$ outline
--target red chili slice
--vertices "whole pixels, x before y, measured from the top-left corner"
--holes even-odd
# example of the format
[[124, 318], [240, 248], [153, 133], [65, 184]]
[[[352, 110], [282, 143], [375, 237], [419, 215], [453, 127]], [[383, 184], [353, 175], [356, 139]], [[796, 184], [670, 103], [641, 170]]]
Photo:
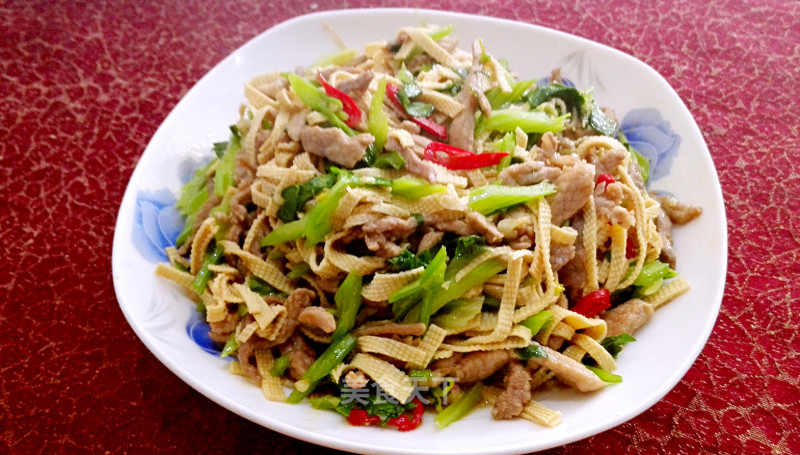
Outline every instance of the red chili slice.
[[446, 167], [452, 170], [468, 170], [481, 168], [498, 164], [509, 153], [486, 153], [476, 154], [466, 150], [446, 144], [438, 142], [430, 142], [425, 148], [423, 154], [425, 159], [436, 163]]
[[596, 184], [598, 184], [598, 185], [602, 183], [606, 185], [607, 186], [608, 184], [615, 183], [615, 179], [614, 178], [611, 174], [605, 173], [604, 174], [600, 174], [597, 178]]
[[410, 431], [416, 429], [421, 424], [424, 413], [424, 406], [418, 398], [414, 398], [412, 402], [416, 404], [416, 406], [413, 410], [411, 420], [405, 414], [398, 417], [389, 419], [387, 423], [396, 427], [401, 431]]
[[581, 298], [570, 310], [590, 318], [611, 307], [610, 298], [610, 293], [608, 289], [599, 289]]
[[[443, 125], [437, 123], [430, 118], [410, 116], [412, 120], [424, 130], [441, 139], [445, 139], [447, 136], [447, 128]], [[391, 102], [399, 109], [408, 114], [399, 98], [397, 94], [398, 90], [397, 85], [390, 83], [386, 87], [386, 93]]]
[[327, 95], [337, 99], [342, 102], [343, 110], [347, 116], [346, 124], [351, 127], [355, 127], [360, 123], [362, 116], [362, 112], [354, 100], [346, 94], [338, 89], [327, 83], [322, 75], [318, 71], [317, 79], [323, 87]]
[[369, 415], [366, 410], [351, 410], [347, 417], [347, 422], [354, 426], [366, 426], [372, 424], [380, 424], [381, 420], [379, 416], [375, 415]]

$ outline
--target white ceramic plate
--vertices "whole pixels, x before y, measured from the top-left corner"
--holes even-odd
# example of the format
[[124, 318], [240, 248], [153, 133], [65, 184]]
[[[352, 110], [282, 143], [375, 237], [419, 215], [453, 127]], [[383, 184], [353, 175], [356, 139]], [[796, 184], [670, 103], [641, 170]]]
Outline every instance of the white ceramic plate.
[[[324, 12], [295, 18], [266, 31], [223, 60], [188, 92], [153, 136], [133, 174], [121, 205], [113, 245], [113, 278], [120, 306], [133, 329], [145, 344], [170, 370], [204, 395], [237, 414], [279, 432], [317, 444], [355, 452], [423, 454], [474, 454], [530, 452], [561, 445], [604, 431], [638, 415], [662, 398], [681, 378], [699, 355], [715, 322], [723, 292], [726, 267], [726, 222], [720, 186], [709, 152], [687, 108], [664, 79], [644, 63], [608, 47], [553, 30], [505, 20], [436, 11], [396, 9], [375, 9]], [[693, 290], [659, 310], [653, 319], [620, 354], [618, 372], [625, 381], [594, 394], [556, 393], [535, 396], [542, 403], [563, 413], [563, 423], [555, 428], [542, 428], [526, 420], [494, 421], [485, 407], [443, 430], [434, 429], [430, 415], [422, 427], [411, 433], [368, 427], [351, 427], [338, 414], [314, 410], [309, 406], [264, 401], [260, 389], [227, 372], [227, 362], [205, 352], [188, 336], [194, 308], [175, 286], [153, 275], [160, 245], [173, 234], [177, 222], [168, 208], [192, 169], [210, 158], [212, 142], [227, 140], [228, 126], [236, 120], [238, 106], [243, 100], [243, 82], [252, 76], [272, 70], [293, 70], [338, 49], [324, 23], [339, 34], [353, 48], [378, 40], [391, 40], [399, 27], [422, 23], [453, 24], [464, 49], [475, 39], [482, 38], [489, 53], [507, 60], [523, 79], [546, 77], [555, 66], [581, 89], [593, 86], [600, 105], [613, 107], [638, 148], [660, 163], [650, 189], [668, 191], [683, 201], [703, 206], [703, 216], [674, 232], [679, 272], [691, 282]]]

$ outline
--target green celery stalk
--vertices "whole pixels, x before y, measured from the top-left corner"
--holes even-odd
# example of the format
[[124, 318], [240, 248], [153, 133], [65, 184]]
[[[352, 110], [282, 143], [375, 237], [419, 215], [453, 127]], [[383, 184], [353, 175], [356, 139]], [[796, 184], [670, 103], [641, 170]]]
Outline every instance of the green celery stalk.
[[236, 135], [232, 135], [227, 147], [216, 169], [214, 179], [214, 193], [220, 197], [224, 196], [228, 188], [234, 184], [234, 178], [235, 158], [241, 148], [240, 141]]
[[[434, 282], [438, 281], [437, 277], [440, 272], [443, 274], [446, 266], [447, 254], [445, 248], [440, 248], [423, 273], [419, 278], [399, 289], [391, 294], [388, 301], [392, 304], [392, 310], [395, 317], [398, 320], [406, 316], [409, 312], [421, 299], [425, 297], [425, 293], [430, 294], [435, 290], [429, 288]], [[418, 321], [420, 315], [416, 314], [414, 323]], [[429, 315], [434, 313], [432, 310]]]
[[336, 210], [341, 199], [346, 193], [346, 189], [349, 182], [342, 176], [322, 200], [318, 200], [317, 204], [309, 211], [306, 217], [308, 220], [304, 235], [309, 246], [319, 243], [332, 229], [330, 218]]
[[677, 273], [671, 269], [668, 264], [655, 260], [643, 266], [640, 273], [632, 284], [635, 286], [645, 288], [649, 288], [655, 284], [660, 280], [670, 278], [677, 276]]
[[270, 368], [270, 373], [272, 376], [279, 377], [283, 374], [288, 367], [290, 363], [290, 355], [286, 354], [279, 357], [275, 360], [271, 369]]
[[[447, 286], [440, 286], [429, 291], [430, 295], [431, 315], [435, 315], [440, 310], [448, 303], [461, 297], [474, 287], [483, 284], [493, 277], [507, 268], [506, 262], [496, 258], [487, 261], [477, 266], [459, 281], [451, 280], [447, 282]], [[413, 310], [409, 311], [404, 320], [406, 322], [415, 322], [419, 319], [418, 309], [414, 308]]]
[[388, 120], [382, 109], [383, 107], [387, 83], [387, 79], [383, 78], [379, 83], [378, 87], [371, 101], [368, 116], [368, 131], [375, 139], [373, 146], [376, 154], [381, 154], [388, 135]]
[[484, 299], [483, 297], [475, 297], [477, 298], [465, 299], [460, 298], [446, 304], [436, 315], [431, 318], [431, 321], [438, 326], [446, 330], [454, 329], [462, 327], [478, 315], [481, 311]]
[[548, 310], [544, 310], [520, 322], [520, 324], [530, 329], [534, 337], [545, 325], [552, 317], [552, 312]]
[[325, 94], [310, 82], [302, 77], [292, 73], [287, 73], [285, 76], [289, 82], [292, 89], [304, 104], [323, 115], [335, 126], [341, 129], [350, 136], [354, 136], [355, 132], [340, 118], [336, 114], [330, 107], [331, 103], [341, 108], [341, 102], [338, 100]]
[[199, 295], [203, 293], [210, 278], [212, 273], [209, 269], [209, 265], [214, 264], [219, 264], [222, 260], [224, 256], [224, 249], [219, 244], [213, 250], [206, 253], [201, 266], [193, 280], [192, 287], [197, 293]]
[[601, 380], [607, 383], [618, 383], [622, 382], [622, 377], [618, 375], [608, 372], [599, 368], [586, 365], [583, 365], [597, 375]]
[[555, 133], [564, 129], [565, 120], [569, 118], [568, 114], [557, 117], [552, 117], [543, 112], [533, 111], [524, 111], [509, 109], [500, 109], [492, 112], [491, 117], [484, 119], [482, 125], [483, 130], [510, 131], [515, 131], [517, 127], [526, 133], [540, 133], [551, 132]]
[[551, 183], [545, 181], [532, 186], [518, 186], [488, 185], [470, 190], [469, 197], [468, 206], [481, 214], [486, 215], [516, 205], [528, 202], [541, 197], [556, 193], [556, 187]]
[[487, 261], [479, 265], [468, 273], [459, 281], [451, 281], [445, 290], [444, 286], [438, 288], [433, 291], [434, 295], [432, 301], [432, 314], [436, 314], [444, 305], [456, 299], [461, 297], [468, 291], [474, 287], [483, 284], [490, 279], [507, 268], [506, 262], [496, 258]]
[[356, 338], [348, 333], [338, 340], [332, 343], [308, 369], [301, 379], [295, 384], [295, 388], [287, 399], [287, 403], [296, 404], [309, 395], [332, 370], [343, 361], [346, 356], [353, 350], [356, 344]]
[[420, 179], [408, 177], [401, 177], [391, 181], [391, 191], [393, 195], [396, 195], [404, 198], [416, 200], [429, 195], [443, 193], [447, 191], [446, 187], [442, 185], [432, 184]]
[[362, 293], [362, 277], [355, 272], [350, 272], [340, 285], [334, 297], [334, 299], [338, 314], [336, 328], [332, 335], [333, 343], [348, 333], [354, 326], [357, 315], [362, 303], [361, 291]]
[[502, 108], [507, 105], [521, 100], [527, 90], [535, 84], [536, 80], [525, 80], [511, 83], [512, 92], [502, 92], [499, 87], [494, 87], [485, 93], [488, 100], [493, 110], [493, 112]]
[[480, 402], [483, 386], [482, 382], [478, 382], [467, 392], [461, 396], [439, 413], [435, 419], [436, 425], [440, 428], [444, 428], [467, 415]]
[[291, 268], [290, 272], [286, 276], [290, 279], [294, 279], [299, 278], [307, 274], [311, 269], [309, 264], [303, 262], [298, 264], [297, 264]]
[[[433, 290], [440, 288], [444, 282], [444, 276], [447, 265], [445, 262], [446, 254], [440, 254], [438, 253], [426, 269], [422, 276], [421, 285], [424, 293], [420, 307], [418, 321], [428, 326], [432, 312], [432, 299], [434, 295]], [[441, 248], [440, 253], [446, 249]]]
[[305, 217], [282, 225], [276, 228], [261, 239], [260, 244], [262, 246], [276, 246], [302, 237], [308, 223], [308, 217]]
[[222, 359], [230, 355], [237, 350], [239, 346], [236, 338], [235, 333], [231, 333], [222, 350], [220, 356]]

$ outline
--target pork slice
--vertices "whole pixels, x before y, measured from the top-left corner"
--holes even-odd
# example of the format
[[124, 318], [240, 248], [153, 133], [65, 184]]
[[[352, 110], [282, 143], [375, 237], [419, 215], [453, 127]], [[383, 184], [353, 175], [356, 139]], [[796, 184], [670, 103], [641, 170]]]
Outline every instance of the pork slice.
[[303, 309], [298, 316], [298, 321], [305, 325], [318, 328], [323, 332], [328, 334], [333, 332], [336, 327], [336, 323], [332, 314], [323, 308], [318, 306], [310, 306]]
[[602, 318], [606, 321], [607, 327], [606, 337], [618, 336], [624, 333], [632, 334], [647, 323], [653, 315], [654, 311], [653, 306], [639, 299], [632, 299], [603, 313]]
[[551, 208], [552, 214], [552, 224], [558, 226], [564, 221], [569, 219], [583, 207], [592, 195], [594, 190], [594, 179], [595, 169], [593, 165], [583, 162], [579, 162], [572, 166], [564, 168], [563, 173], [556, 179], [555, 184], [557, 188], [557, 192], [552, 198]]
[[540, 161], [529, 161], [522, 163], [514, 164], [505, 168], [498, 174], [498, 178], [506, 185], [517, 185], [521, 186], [532, 185], [545, 181], [554, 182], [561, 174], [561, 169], [550, 166], [546, 166], [544, 162]]
[[336, 88], [343, 92], [357, 95], [365, 91], [374, 77], [374, 73], [370, 70], [367, 70], [352, 79], [341, 81]]
[[614, 148], [605, 151], [595, 164], [597, 175], [604, 174], [610, 174], [614, 172], [624, 160], [629, 153], [623, 148]]
[[570, 245], [552, 244], [550, 251], [550, 262], [553, 273], [556, 273], [570, 261], [575, 255], [576, 248], [575, 245]]
[[470, 211], [466, 213], [465, 219], [469, 227], [477, 233], [483, 236], [489, 244], [495, 244], [500, 243], [503, 239], [503, 235], [494, 224], [489, 221], [484, 215], [474, 211]]
[[702, 207], [691, 205], [680, 202], [674, 197], [668, 196], [650, 195], [660, 203], [663, 210], [667, 215], [672, 223], [679, 224], [684, 224], [698, 217], [702, 212]]
[[604, 387], [605, 383], [594, 373], [579, 362], [545, 346], [541, 347], [547, 354], [547, 358], [533, 357], [528, 360], [528, 367], [538, 365], [552, 371], [560, 381], [577, 390], [583, 392], [589, 392], [598, 390]]
[[437, 174], [435, 166], [432, 162], [422, 160], [413, 149], [402, 147], [398, 141], [394, 138], [388, 138], [385, 144], [385, 148], [390, 151], [398, 152], [405, 160], [405, 169], [413, 174], [423, 178], [432, 183], [437, 183]]
[[492, 415], [495, 419], [509, 419], [519, 416], [528, 402], [531, 398], [531, 377], [528, 369], [518, 361], [514, 361], [509, 364], [508, 371], [504, 379], [504, 389], [498, 397], [491, 411]]
[[301, 333], [297, 332], [292, 335], [289, 340], [279, 346], [281, 355], [288, 355], [290, 360], [289, 365], [289, 372], [291, 377], [297, 380], [301, 379], [304, 374], [316, 359], [316, 353], [307, 342]]
[[357, 337], [365, 335], [384, 336], [420, 336], [424, 334], [426, 327], [424, 323], [416, 323], [410, 324], [398, 323], [391, 321], [377, 321], [364, 324], [353, 331], [353, 335]]
[[574, 243], [575, 251], [572, 259], [559, 270], [559, 279], [562, 284], [569, 289], [582, 289], [586, 282], [587, 276], [585, 267], [586, 251], [583, 246], [583, 233], [585, 222], [582, 211], [572, 218], [571, 225], [578, 233]]
[[473, 383], [487, 378], [496, 372], [501, 368], [510, 360], [511, 356], [507, 350], [492, 350], [490, 351], [480, 351], [471, 353], [464, 355], [455, 355], [449, 358], [440, 360], [434, 363], [431, 368], [435, 377], [454, 377], [461, 383]]
[[277, 334], [274, 340], [268, 343], [267, 347], [277, 346], [286, 342], [295, 331], [299, 322], [299, 316], [306, 307], [309, 307], [316, 297], [316, 293], [310, 289], [302, 288], [297, 288], [291, 292], [284, 302], [287, 312], [286, 321]]
[[658, 259], [668, 264], [673, 269], [675, 269], [677, 257], [672, 244], [672, 222], [662, 207], [655, 219], [655, 223], [656, 229], [662, 241], [662, 248]]
[[374, 138], [371, 134], [363, 133], [351, 137], [338, 128], [322, 128], [318, 126], [305, 126], [300, 132], [300, 140], [305, 151], [315, 155], [324, 157], [340, 165], [351, 168], [363, 158], [367, 147], [374, 142]]

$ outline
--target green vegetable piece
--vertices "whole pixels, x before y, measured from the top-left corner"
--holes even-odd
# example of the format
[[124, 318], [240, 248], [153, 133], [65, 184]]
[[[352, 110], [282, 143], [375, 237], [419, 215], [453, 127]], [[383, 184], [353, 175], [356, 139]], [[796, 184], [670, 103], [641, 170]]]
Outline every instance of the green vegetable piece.
[[531, 358], [547, 358], [548, 356], [547, 352], [539, 344], [533, 343], [528, 346], [523, 348], [516, 349], [515, 351], [523, 361], [527, 361]]
[[383, 111], [383, 106], [385, 97], [387, 80], [384, 78], [379, 81], [378, 87], [371, 101], [368, 116], [368, 131], [375, 139], [373, 144], [375, 154], [381, 154], [388, 134], [388, 120]]
[[466, 393], [462, 395], [455, 401], [440, 412], [435, 419], [435, 423], [439, 428], [443, 428], [464, 417], [478, 404], [481, 399], [482, 390], [483, 386], [482, 382], [478, 382]]
[[284, 354], [279, 357], [275, 360], [271, 369], [270, 370], [270, 374], [275, 377], [279, 377], [284, 374], [285, 370], [287, 369], [290, 364], [291, 360], [290, 356], [288, 354]]
[[622, 377], [618, 375], [611, 373], [605, 371], [597, 367], [589, 366], [584, 365], [595, 374], [603, 381], [607, 383], [618, 383], [622, 382]]
[[392, 194], [398, 196], [409, 199], [415, 200], [429, 195], [445, 193], [447, 189], [444, 185], [432, 184], [421, 179], [409, 177], [401, 177], [391, 181], [391, 190]]
[[284, 201], [277, 214], [278, 218], [284, 222], [289, 222], [297, 219], [297, 213], [302, 210], [306, 202], [326, 188], [330, 188], [337, 182], [337, 176], [331, 172], [320, 176], [316, 176], [301, 184], [290, 185], [282, 190], [281, 195]]
[[434, 107], [430, 104], [422, 102], [415, 101], [413, 102], [409, 102], [405, 105], [405, 109], [408, 114], [413, 117], [428, 117], [434, 113]]
[[242, 317], [248, 314], [249, 312], [248, 308], [247, 308], [246, 304], [238, 304], [237, 307], [237, 312], [236, 312], [238, 316]]
[[308, 217], [304, 217], [304, 218], [284, 224], [276, 228], [260, 240], [260, 246], [276, 246], [303, 237], [308, 221]]
[[311, 271], [310, 265], [304, 262], [296, 265], [292, 267], [290, 271], [286, 276], [290, 279], [296, 279], [301, 277], [305, 275]]
[[484, 300], [485, 299], [481, 296], [469, 299], [460, 298], [446, 304], [431, 318], [431, 322], [440, 327], [446, 330], [461, 328], [480, 314]]
[[468, 206], [472, 209], [484, 215], [487, 215], [522, 203], [526, 203], [534, 200], [538, 198], [550, 195], [556, 193], [556, 187], [551, 183], [545, 181], [531, 186], [518, 186], [488, 185], [470, 190], [469, 197]]
[[458, 238], [454, 252], [453, 260], [449, 262], [445, 276], [445, 280], [453, 280], [456, 274], [460, 271], [476, 257], [486, 249], [485, 238], [478, 236], [463, 236]]
[[430, 250], [424, 251], [415, 256], [409, 249], [404, 249], [399, 255], [388, 260], [389, 264], [393, 266], [393, 271], [398, 272], [410, 270], [420, 267], [425, 267], [431, 262], [432, 258]]
[[192, 284], [192, 289], [199, 295], [203, 293], [212, 274], [212, 273], [209, 269], [209, 265], [215, 264], [219, 264], [222, 260], [224, 256], [224, 250], [219, 244], [212, 250], [207, 252], [204, 258], [200, 268], [194, 278]]
[[373, 164], [374, 167], [382, 169], [393, 169], [397, 170], [402, 169], [405, 164], [405, 160], [398, 152], [392, 151], [393, 152], [385, 153], [381, 154], [376, 157]]
[[424, 291], [423, 297], [420, 306], [418, 321], [428, 326], [432, 312], [432, 300], [434, 296], [433, 290], [439, 288], [443, 285], [445, 272], [447, 267], [446, 260], [446, 251], [443, 255], [444, 247], [437, 254], [426, 269], [422, 276], [420, 285]]
[[655, 260], [643, 266], [640, 273], [632, 285], [646, 288], [651, 286], [659, 280], [671, 278], [679, 275], [669, 267], [669, 265], [658, 260]]
[[496, 110], [504, 108], [511, 104], [522, 100], [527, 91], [535, 84], [536, 80], [525, 80], [516, 82], [510, 84], [512, 89], [511, 92], [504, 92], [498, 87], [494, 87], [485, 93], [488, 100], [493, 110]]
[[339, 110], [343, 109], [341, 101], [327, 95], [313, 84], [306, 79], [293, 73], [287, 73], [285, 76], [289, 82], [292, 89], [302, 102], [312, 109], [318, 112], [326, 117], [332, 125], [341, 129], [350, 136], [354, 136], [355, 132], [331, 109], [331, 105], [336, 106]]
[[592, 108], [587, 121], [587, 124], [592, 128], [603, 135], [612, 137], [617, 128], [617, 124], [612, 120], [594, 103], [592, 103]]
[[549, 321], [552, 317], [552, 312], [548, 310], [544, 310], [520, 322], [520, 324], [530, 329], [534, 337]]
[[338, 317], [335, 330], [332, 335], [332, 339], [334, 342], [346, 335], [354, 326], [357, 315], [362, 303], [362, 299], [361, 295], [362, 289], [362, 277], [355, 272], [350, 272], [340, 285], [334, 297], [335, 304], [338, 312]]
[[239, 346], [236, 338], [235, 333], [231, 333], [224, 346], [219, 357], [224, 358], [232, 354], [237, 350]]
[[[438, 281], [439, 272], [443, 273], [447, 259], [447, 254], [445, 249], [441, 248], [434, 257], [421, 276], [417, 279], [396, 291], [391, 294], [389, 298], [395, 318], [399, 320], [406, 316], [413, 307], [427, 294], [432, 294], [433, 290], [429, 286]], [[414, 322], [418, 322], [420, 315], [416, 314]], [[431, 305], [429, 315], [433, 313]]]
[[349, 415], [353, 407], [357, 402], [354, 400], [347, 403], [342, 403], [342, 400], [338, 397], [330, 395], [324, 395], [324, 396], [313, 398], [309, 398], [309, 402], [315, 409], [335, 411], [346, 417]]
[[561, 84], [553, 83], [538, 88], [529, 92], [527, 96], [527, 100], [531, 108], [535, 108], [541, 104], [555, 98], [559, 98], [563, 100], [569, 110], [575, 110], [579, 113], [583, 111], [586, 100], [582, 94], [576, 89], [572, 87], [568, 87]]
[[555, 133], [564, 129], [565, 121], [569, 118], [569, 114], [553, 117], [543, 112], [533, 111], [525, 111], [510, 109], [501, 109], [493, 111], [491, 117], [483, 119], [481, 126], [482, 130], [499, 131], [514, 131], [519, 128], [526, 133], [540, 133], [551, 132]]
[[408, 375], [411, 379], [412, 378], [419, 380], [427, 381], [432, 379], [432, 371], [429, 369], [410, 369]]
[[[465, 275], [460, 281], [448, 280], [444, 285], [430, 291], [433, 295], [431, 297], [431, 314], [434, 315], [448, 303], [461, 297], [474, 287], [484, 283], [508, 267], [505, 261], [495, 258], [482, 263]], [[418, 315], [418, 309], [414, 308], [405, 318], [405, 322], [416, 322]]]
[[220, 197], [224, 196], [228, 188], [233, 186], [234, 178], [235, 158], [241, 148], [239, 138], [233, 134], [227, 148], [220, 159], [215, 171], [214, 180], [214, 193]]
[[331, 344], [309, 368], [299, 381], [295, 384], [295, 388], [287, 399], [287, 403], [296, 404], [309, 395], [332, 370], [343, 361], [346, 356], [353, 350], [356, 344], [356, 338], [348, 333]]
[[601, 342], [601, 345], [611, 354], [613, 358], [616, 358], [626, 344], [637, 340], [628, 333], [624, 333], [617, 336], [604, 338]]

